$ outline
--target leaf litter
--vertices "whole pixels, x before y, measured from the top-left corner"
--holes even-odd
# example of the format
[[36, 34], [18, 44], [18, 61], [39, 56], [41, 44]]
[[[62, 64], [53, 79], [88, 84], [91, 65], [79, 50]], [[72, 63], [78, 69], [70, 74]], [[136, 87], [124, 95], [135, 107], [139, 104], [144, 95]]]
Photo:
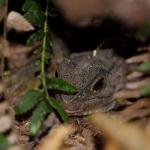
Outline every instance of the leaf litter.
[[[0, 141], [3, 141], [4, 147], [0, 149], [5, 149], [5, 143], [7, 143], [8, 149], [23, 150], [33, 149], [34, 146], [38, 150], [82, 150], [94, 150], [98, 149], [111, 150], [150, 150], [150, 144], [149, 142], [150, 138], [150, 97], [149, 70], [150, 52], [149, 47], [139, 48], [141, 53], [126, 60], [126, 63], [133, 68], [127, 76], [127, 82], [125, 88], [117, 93], [113, 93], [117, 101], [122, 99], [124, 107], [114, 112], [110, 112], [106, 114], [95, 114], [87, 118], [71, 118], [69, 125], [63, 125], [56, 114], [53, 116], [52, 112], [47, 116], [43, 126], [36, 137], [31, 140], [29, 136], [29, 128], [31, 120], [34, 121], [27, 112], [26, 116], [17, 117], [13, 109], [15, 107], [21, 102], [21, 97], [24, 96], [27, 91], [31, 90], [37, 90], [41, 86], [41, 82], [35, 75], [38, 70], [35, 63], [36, 55], [33, 50], [39, 47], [40, 43], [35, 43], [31, 46], [27, 46], [24, 44], [17, 42], [15, 43], [0, 37], [0, 49], [2, 50], [2, 54], [7, 61], [7, 70], [5, 70], [3, 79], [0, 83]], [[13, 11], [8, 14], [7, 21], [7, 29], [9, 33], [12, 29], [18, 32], [26, 32], [33, 31], [34, 27], [20, 14], [14, 11]], [[0, 10], [0, 21], [5, 17], [5, 13], [3, 14], [5, 8], [1, 7]], [[46, 105], [41, 102], [35, 111], [43, 111], [40, 105]], [[56, 71], [50, 68], [57, 68], [56, 63], [53, 63], [54, 66], [49, 66], [49, 71]], [[2, 47], [4, 42], [6, 43], [6, 47]], [[76, 88], [72, 87], [74, 92], [76, 92]], [[52, 62], [57, 62], [54, 57]], [[54, 84], [55, 88], [59, 89], [56, 84]], [[48, 73], [53, 76], [54, 73], [50, 72]], [[38, 123], [37, 118], [34, 122]], [[32, 133], [34, 136], [34, 127]], [[69, 89], [67, 87], [65, 92]], [[126, 104], [127, 101], [131, 103]], [[40, 118], [42, 121], [43, 117]], [[79, 121], [84, 120], [86, 121]]]

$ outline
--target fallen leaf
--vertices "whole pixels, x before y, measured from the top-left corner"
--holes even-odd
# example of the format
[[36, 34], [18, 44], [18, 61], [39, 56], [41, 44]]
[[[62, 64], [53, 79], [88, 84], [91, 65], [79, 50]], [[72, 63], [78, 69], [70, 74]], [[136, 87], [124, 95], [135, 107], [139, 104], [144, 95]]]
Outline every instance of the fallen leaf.
[[136, 79], [143, 76], [144, 73], [136, 71], [135, 71], [131, 72], [131, 73], [127, 75], [127, 79], [130, 80]]
[[62, 145], [63, 145], [64, 139], [65, 138], [70, 134], [71, 134], [73, 130], [72, 128], [73, 127], [68, 125], [66, 126], [62, 126], [62, 125], [54, 129], [46, 136], [41, 141], [37, 149], [38, 150], [60, 150]]
[[150, 78], [145, 78], [142, 80], [136, 81], [132, 81], [131, 83], [131, 80], [128, 84], [127, 82], [125, 86], [127, 89], [135, 90], [133, 89], [139, 89], [147, 85], [147, 83], [149, 83], [150, 82]]
[[[120, 150], [124, 149], [125, 150], [149, 150], [150, 148], [150, 136], [139, 127], [137, 125], [125, 122], [124, 121], [124, 120], [119, 117], [112, 116], [107, 114], [99, 113], [98, 114], [94, 114], [91, 118], [91, 121], [101, 130], [103, 134], [106, 138], [106, 140], [110, 138], [117, 142], [122, 148], [118, 150]], [[107, 140], [106, 143], [107, 145]]]
[[127, 59], [126, 61], [128, 64], [135, 63], [145, 62], [150, 60], [150, 53], [145, 53], [140, 55], [134, 56], [132, 57]]
[[18, 32], [26, 32], [33, 31], [35, 28], [23, 17], [20, 13], [13, 11], [12, 11], [8, 14], [7, 21], [7, 29], [8, 31], [13, 29], [17, 31]]

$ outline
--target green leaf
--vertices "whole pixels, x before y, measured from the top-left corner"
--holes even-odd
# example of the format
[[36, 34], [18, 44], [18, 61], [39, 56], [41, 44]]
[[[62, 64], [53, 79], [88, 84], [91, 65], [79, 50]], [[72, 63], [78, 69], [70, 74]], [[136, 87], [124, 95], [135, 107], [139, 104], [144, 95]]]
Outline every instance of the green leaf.
[[68, 122], [69, 120], [69, 118], [62, 105], [54, 98], [49, 96], [48, 99], [49, 104], [60, 114], [60, 116], [64, 122]]
[[150, 82], [149, 84], [145, 86], [141, 92], [141, 96], [150, 96]]
[[[44, 35], [43, 31], [40, 30], [36, 32], [30, 35], [30, 36], [27, 40], [27, 45], [31, 46], [35, 41], [42, 41], [44, 36]], [[51, 57], [52, 49], [52, 41], [50, 35], [52, 34], [49, 32], [45, 35], [47, 36], [46, 41], [46, 57], [49, 57], [45, 59], [49, 59], [50, 55]], [[38, 49], [38, 50], [41, 49], [41, 45]]]
[[21, 100], [20, 104], [16, 107], [15, 108], [16, 114], [18, 115], [23, 114], [32, 109], [38, 102], [42, 96], [43, 95], [42, 92], [38, 91], [35, 91], [32, 90], [28, 91], [25, 95]]
[[143, 41], [149, 36], [150, 36], [150, 22], [147, 22], [145, 23], [141, 26], [136, 34], [136, 38]]
[[0, 7], [4, 6], [6, 1], [4, 0], [0, 0]]
[[47, 38], [46, 39], [46, 49], [48, 53], [50, 53], [48, 52], [52, 53], [52, 48], [53, 46], [52, 42], [50, 29], [49, 28], [47, 29], [48, 31], [46, 34]]
[[0, 134], [0, 150], [6, 150], [10, 145], [7, 139], [4, 135]]
[[44, 13], [41, 8], [39, 4], [36, 0], [26, 0], [22, 8], [22, 12], [23, 11], [26, 13], [24, 14], [25, 18], [26, 18], [34, 25], [41, 27], [43, 26], [45, 17]]
[[140, 64], [137, 68], [138, 71], [142, 71], [145, 72], [150, 71], [150, 61], [148, 62], [147, 62]]
[[27, 45], [31, 45], [30, 46], [36, 41], [42, 41], [43, 37], [43, 32], [41, 31], [37, 31], [39, 32], [36, 32], [30, 35], [30, 36], [27, 41]]
[[71, 94], [73, 94], [77, 92], [77, 88], [76, 87], [61, 79], [57, 78], [47, 78], [46, 83], [47, 83], [47, 87], [50, 89], [58, 90], [61, 91]]
[[39, 104], [33, 113], [31, 120], [31, 123], [29, 131], [30, 135], [30, 136], [34, 137], [32, 136], [36, 136], [40, 129], [43, 122], [45, 116], [49, 111], [49, 109], [46, 103], [46, 102], [43, 101], [40, 103]]

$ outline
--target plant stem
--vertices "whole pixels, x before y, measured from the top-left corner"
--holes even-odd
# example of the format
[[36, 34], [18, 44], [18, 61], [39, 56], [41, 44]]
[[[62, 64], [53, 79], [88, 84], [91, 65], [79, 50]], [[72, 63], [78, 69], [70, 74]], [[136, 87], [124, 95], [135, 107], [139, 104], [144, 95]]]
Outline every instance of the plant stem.
[[48, 94], [47, 90], [46, 79], [45, 68], [46, 54], [46, 42], [47, 40], [48, 26], [47, 20], [48, 16], [48, 12], [49, 0], [47, 0], [46, 5], [45, 15], [46, 19], [45, 17], [44, 28], [44, 34], [42, 47], [42, 51], [41, 66], [41, 75], [43, 87], [46, 95]]
[[55, 99], [53, 97], [49, 96], [47, 85], [46, 80], [45, 66], [46, 60], [46, 47], [47, 49], [46, 45], [48, 32], [48, 21], [47, 23], [48, 16], [48, 12], [49, 0], [47, 0], [46, 3], [45, 18], [46, 16], [44, 24], [44, 34], [42, 48], [41, 66], [41, 73], [42, 83], [44, 90], [45, 97], [48, 102], [53, 108], [57, 110], [57, 111], [60, 115], [62, 119], [64, 122], [68, 122], [69, 120], [68, 116], [64, 109], [59, 103], [60, 102], [55, 101]]
[[0, 51], [1, 59], [1, 78], [3, 79], [4, 74], [5, 60], [4, 55], [3, 57], [3, 52], [2, 52], [7, 46], [7, 31], [6, 26], [7, 20], [8, 6], [8, 0], [6, 0], [5, 5], [5, 11], [4, 22], [3, 37], [4, 39], [2, 45], [3, 43], [3, 46], [1, 50], [0, 49], [1, 53]]

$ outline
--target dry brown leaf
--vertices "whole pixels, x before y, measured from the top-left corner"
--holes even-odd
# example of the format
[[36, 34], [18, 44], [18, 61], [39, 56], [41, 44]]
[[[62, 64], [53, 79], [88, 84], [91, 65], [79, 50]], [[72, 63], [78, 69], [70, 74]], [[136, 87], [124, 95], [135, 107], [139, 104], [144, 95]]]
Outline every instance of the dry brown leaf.
[[1, 102], [0, 105], [0, 133], [3, 133], [11, 129], [13, 125], [14, 121], [14, 112], [7, 102]]
[[4, 100], [4, 102], [1, 102], [0, 105], [0, 133], [1, 133], [5, 134], [6, 138], [7, 138], [10, 144], [10, 146], [8, 150], [24, 150], [19, 146], [18, 142], [19, 138], [18, 134], [14, 131], [14, 123], [15, 123], [14, 118], [15, 114], [14, 111], [7, 101], [8, 100]]
[[[120, 144], [120, 146], [124, 148], [124, 150], [149, 150], [150, 148], [150, 136], [146, 133], [142, 129], [137, 126], [133, 124], [125, 123], [121, 118], [113, 116], [106, 115], [106, 114], [99, 113], [94, 115], [91, 118], [92, 122], [97, 125], [97, 127], [104, 133], [104, 137], [105, 135], [107, 140], [107, 137], [109, 137], [113, 139]], [[121, 148], [120, 150], [122, 150]]]
[[27, 64], [30, 60], [30, 58], [28, 58], [28, 54], [41, 45], [41, 42], [40, 41], [34, 42], [32, 46], [26, 46], [22, 44], [13, 43], [9, 43], [11, 42], [5, 40], [4, 38], [0, 37], [0, 48], [2, 51], [2, 55], [7, 58], [8, 62], [8, 66], [11, 68], [17, 67], [18, 68], [19, 68]]
[[70, 135], [66, 140], [65, 138], [65, 146], [61, 148], [63, 149], [60, 150], [95, 150], [95, 145], [93, 137], [93, 132], [89, 129], [86, 128], [78, 129], [82, 127], [77, 126], [74, 133]]
[[145, 131], [150, 137], [150, 118], [149, 120], [148, 118], [147, 123], [145, 127]]
[[9, 109], [9, 104], [6, 102], [1, 102], [0, 105], [0, 116], [5, 114]]
[[9, 76], [5, 76], [3, 79], [3, 83], [5, 88], [4, 95], [5, 93], [5, 96], [12, 105], [16, 105], [20, 101], [20, 97], [24, 95], [29, 89], [34, 89], [38, 88], [41, 84], [40, 80], [39, 80], [36, 78], [35, 78], [34, 74], [36, 70], [36, 67], [34, 65], [30, 64], [28, 64], [28, 66], [23, 67], [18, 70], [14, 70]]
[[63, 145], [64, 140], [67, 136], [73, 132], [73, 130], [71, 126], [68, 125], [64, 126], [62, 125], [54, 129], [45, 137], [41, 141], [37, 149], [38, 150], [61, 150], [61, 146]]
[[7, 48], [3, 49], [3, 53], [4, 57], [5, 57], [10, 61], [10, 65], [13, 66], [17, 67], [21, 67], [27, 64], [28, 62], [27, 54], [32, 51], [32, 48], [30, 47], [19, 44], [14, 44], [16, 45], [9, 45]]
[[12, 132], [8, 137], [8, 141], [12, 144], [16, 144], [18, 139], [18, 137], [16, 133], [14, 132]]
[[13, 123], [12, 117], [8, 115], [3, 115], [5, 116], [1, 116], [0, 119], [0, 133], [8, 131], [11, 127]]
[[24, 32], [33, 31], [35, 28], [23, 17], [20, 13], [13, 11], [12, 11], [8, 14], [7, 21], [7, 26], [6, 24], [7, 28], [8, 31], [13, 29], [17, 31], [18, 32]]
[[134, 89], [139, 89], [147, 85], [147, 83], [149, 83], [150, 82], [150, 78], [145, 78], [142, 80], [136, 81], [132, 81], [131, 83], [131, 80], [128, 84], [127, 82], [125, 86], [127, 89], [136, 90]]
[[8, 58], [12, 56], [13, 58], [13, 55], [25, 54], [31, 52], [32, 48], [30, 47], [19, 44], [12, 44], [14, 45], [9, 45], [9, 47], [8, 47], [3, 51], [3, 55]]
[[150, 44], [149, 46], [141, 47], [138, 48], [138, 51], [149, 51], [150, 53]]
[[134, 56], [132, 57], [126, 60], [126, 61], [128, 64], [135, 63], [145, 62], [150, 60], [150, 53], [145, 53], [140, 55]]
[[[79, 133], [78, 128], [77, 126], [77, 129], [74, 125], [75, 128], [73, 130], [73, 126], [67, 125], [68, 126], [64, 126], [66, 131], [65, 132], [61, 125], [58, 126], [53, 128], [52, 131], [50, 131], [49, 135], [45, 136], [38, 147], [38, 150], [47, 149], [50, 150], [50, 149], [57, 150], [95, 150], [95, 146], [93, 142], [92, 132], [88, 129], [83, 129], [81, 132], [81, 129]], [[71, 131], [70, 129], [71, 126]], [[67, 132], [69, 133], [64, 133]], [[40, 145], [40, 149], [39, 148]]]
[[126, 80], [131, 80], [136, 79], [142, 77], [144, 73], [135, 71], [131, 72], [130, 74], [128, 74], [126, 78], [128, 79]]
[[109, 138], [107, 142], [105, 148], [104, 146], [104, 150], [123, 150], [123, 149], [119, 144], [119, 143], [114, 140], [115, 139]]
[[139, 98], [140, 96], [140, 90], [121, 90], [123, 91], [119, 91], [115, 93], [114, 94], [114, 98]]
[[136, 118], [143, 118], [149, 115], [150, 113], [150, 108], [149, 110], [150, 106], [150, 98], [146, 98], [144, 99], [139, 99], [139, 100], [135, 102], [131, 105], [127, 107], [123, 110], [120, 112], [120, 115], [123, 119], [128, 120]]
[[[23, 150], [20, 146], [12, 146], [12, 147], [8, 148], [8, 150]], [[25, 150], [25, 149], [24, 150]]]

